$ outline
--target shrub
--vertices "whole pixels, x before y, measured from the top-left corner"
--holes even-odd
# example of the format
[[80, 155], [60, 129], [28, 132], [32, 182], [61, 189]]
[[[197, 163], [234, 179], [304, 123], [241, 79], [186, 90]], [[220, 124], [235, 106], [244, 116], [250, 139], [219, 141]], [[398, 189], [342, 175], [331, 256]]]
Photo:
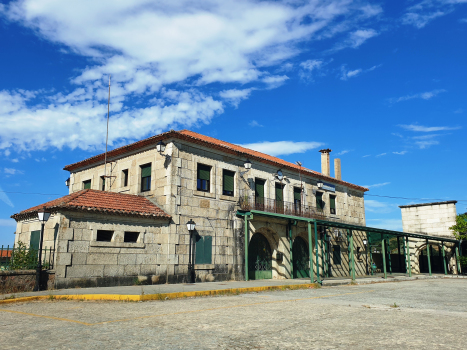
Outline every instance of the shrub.
[[9, 269], [12, 270], [18, 270], [33, 269], [37, 267], [38, 251], [31, 248], [27, 248], [25, 243], [21, 242], [18, 242], [18, 246], [14, 250], [12, 254]]

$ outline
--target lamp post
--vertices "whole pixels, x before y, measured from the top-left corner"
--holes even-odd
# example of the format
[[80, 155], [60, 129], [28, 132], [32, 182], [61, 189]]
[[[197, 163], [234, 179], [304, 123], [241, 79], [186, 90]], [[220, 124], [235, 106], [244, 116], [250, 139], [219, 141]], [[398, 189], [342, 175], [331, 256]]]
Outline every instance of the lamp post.
[[186, 224], [189, 232], [189, 264], [188, 262], [189, 283], [195, 283], [194, 262], [194, 256], [193, 258], [194, 249], [192, 249], [193, 241], [192, 237], [193, 235], [193, 231], [195, 230], [196, 224], [191, 218]]
[[42, 269], [42, 249], [45, 223], [46, 223], [50, 216], [50, 212], [46, 211], [45, 207], [44, 207], [38, 211], [38, 218], [41, 224], [41, 230], [39, 247], [38, 262], [36, 270], [36, 283], [34, 289], [34, 291], [40, 291], [40, 280]]

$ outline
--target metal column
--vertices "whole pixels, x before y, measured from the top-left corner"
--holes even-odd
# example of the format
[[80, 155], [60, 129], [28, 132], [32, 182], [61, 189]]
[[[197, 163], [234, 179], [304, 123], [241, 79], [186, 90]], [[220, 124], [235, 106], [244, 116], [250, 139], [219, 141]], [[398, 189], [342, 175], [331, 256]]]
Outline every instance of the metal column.
[[248, 271], [248, 251], [249, 239], [248, 220], [248, 216], [245, 212], [244, 219], [244, 225], [245, 245], [245, 280], [247, 281], [249, 280]]
[[392, 274], [392, 265], [391, 254], [390, 243], [389, 239], [386, 239], [386, 244], [388, 256], [389, 273]]
[[459, 249], [457, 246], [455, 249], [456, 258], [457, 268], [457, 274], [459, 275], [461, 273], [461, 269], [459, 257]]
[[309, 256], [310, 274], [310, 279], [311, 283], [314, 283], [314, 278], [313, 259], [313, 250], [312, 241], [311, 224], [312, 223], [308, 222], [308, 234], [309, 252]]
[[317, 282], [320, 283], [321, 283], [320, 273], [319, 268], [319, 249], [318, 240], [317, 225], [315, 221], [314, 223], [314, 228], [315, 240], [316, 258], [317, 277]]
[[442, 256], [443, 260], [444, 272], [446, 276], [447, 274], [447, 268], [446, 264], [445, 251], [444, 242], [441, 242]]
[[431, 277], [432, 273], [431, 268], [430, 246], [427, 238], [426, 242], [427, 254], [428, 264], [429, 274]]
[[412, 275], [411, 265], [410, 254], [409, 241], [407, 236], [405, 237], [406, 247], [406, 252], [407, 256], [406, 260], [407, 264], [407, 268], [409, 275], [410, 278]]
[[289, 253], [290, 261], [290, 278], [293, 279], [293, 263], [292, 248], [293, 244], [292, 239], [292, 222], [289, 221], [289, 226], [288, 224], [289, 230], [288, 234], [289, 236], [289, 243], [290, 255]]
[[386, 263], [385, 244], [385, 240], [383, 234], [381, 234], [382, 239], [381, 242], [381, 247], [383, 263], [384, 278], [387, 279]]
[[353, 237], [352, 230], [348, 230], [349, 242], [349, 262], [351, 266], [350, 267], [350, 276], [353, 281], [355, 280], [355, 265], [354, 256]]
[[327, 270], [327, 262], [325, 258], [326, 253], [325, 252], [325, 239], [326, 235], [327, 234], [323, 233], [321, 243], [321, 257], [323, 271], [323, 275], [324, 277], [328, 277]]
[[400, 238], [401, 237], [397, 236], [398, 253], [398, 261], [399, 269], [401, 270], [400, 273], [402, 270], [402, 260], [401, 251], [400, 242]]

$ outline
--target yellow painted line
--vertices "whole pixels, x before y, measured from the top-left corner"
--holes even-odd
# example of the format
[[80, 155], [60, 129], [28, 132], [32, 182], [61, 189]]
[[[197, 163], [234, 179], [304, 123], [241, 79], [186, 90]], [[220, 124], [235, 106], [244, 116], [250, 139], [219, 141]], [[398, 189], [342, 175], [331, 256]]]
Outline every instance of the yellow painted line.
[[130, 318], [105, 321], [93, 323], [89, 323], [70, 319], [56, 317], [23, 312], [19, 311], [11, 310], [0, 309], [0, 312], [7, 312], [42, 318], [52, 319], [60, 321], [76, 323], [87, 326], [101, 325], [103, 324], [121, 322], [125, 322], [142, 319], [171, 316], [186, 314], [196, 313], [200, 312], [220, 310], [262, 305], [279, 303], [288, 302], [294, 302], [308, 300], [319, 299], [340, 296], [357, 294], [370, 293], [375, 291], [370, 289], [370, 291], [354, 292], [319, 296], [304, 298], [269, 301], [260, 302], [236, 305], [219, 307], [186, 311], [153, 315], [149, 315]]

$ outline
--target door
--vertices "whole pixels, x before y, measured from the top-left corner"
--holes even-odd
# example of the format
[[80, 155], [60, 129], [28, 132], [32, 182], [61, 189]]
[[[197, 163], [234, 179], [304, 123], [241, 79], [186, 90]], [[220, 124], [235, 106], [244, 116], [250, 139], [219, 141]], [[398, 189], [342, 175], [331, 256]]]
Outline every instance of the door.
[[252, 238], [249, 244], [248, 251], [248, 259], [249, 279], [253, 280], [264, 279], [272, 279], [272, 251], [270, 247], [269, 243], [265, 237], [261, 234], [255, 233]]
[[306, 243], [304, 239], [300, 237], [296, 237], [293, 243], [292, 249], [293, 269], [293, 278], [310, 278], [309, 263], [309, 251]]

